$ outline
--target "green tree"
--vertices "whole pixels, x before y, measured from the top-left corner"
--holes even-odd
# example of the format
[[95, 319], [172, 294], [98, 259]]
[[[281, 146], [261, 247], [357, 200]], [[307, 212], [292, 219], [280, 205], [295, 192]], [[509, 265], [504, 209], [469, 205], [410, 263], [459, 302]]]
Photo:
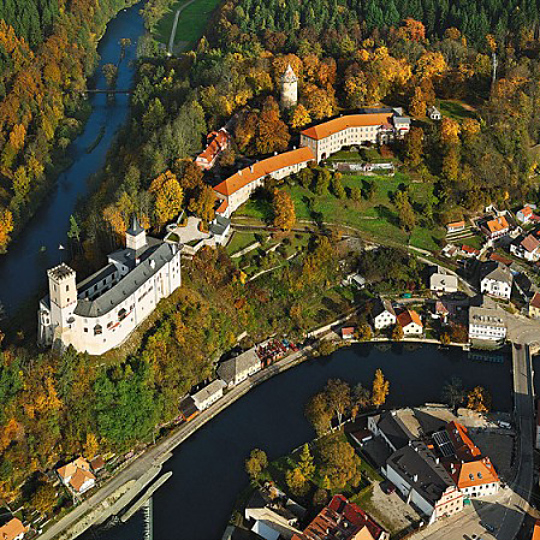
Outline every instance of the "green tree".
[[268, 461], [267, 456], [265, 452], [261, 450], [256, 448], [251, 451], [250, 456], [245, 462], [245, 469], [248, 474], [252, 480], [256, 480], [262, 472], [266, 469], [268, 465]]
[[313, 456], [312, 456], [308, 445], [306, 442], [303, 447], [299, 457], [298, 467], [304, 477], [308, 480], [312, 479], [315, 472], [315, 468]]
[[331, 174], [328, 170], [323, 168], [318, 171], [317, 173], [315, 187], [315, 194], [321, 196], [327, 194], [329, 187], [331, 179]]
[[333, 414], [328, 404], [325, 393], [320, 392], [311, 398], [305, 408], [305, 414], [307, 418], [313, 426], [318, 436], [320, 436], [327, 432], [330, 428]]

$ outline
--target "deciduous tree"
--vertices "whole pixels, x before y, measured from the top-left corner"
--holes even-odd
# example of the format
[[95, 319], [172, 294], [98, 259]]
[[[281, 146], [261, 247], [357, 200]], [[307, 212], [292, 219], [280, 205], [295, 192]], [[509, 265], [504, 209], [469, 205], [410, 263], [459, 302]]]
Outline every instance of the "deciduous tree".
[[375, 376], [373, 381], [372, 390], [372, 402], [374, 406], [379, 407], [385, 404], [387, 396], [389, 392], [389, 388], [390, 384], [389, 381], [385, 380], [383, 373], [381, 369], [376, 369]]
[[294, 225], [296, 221], [296, 217], [294, 203], [289, 193], [283, 189], [279, 190], [275, 189], [273, 198], [274, 226], [284, 230], [290, 230]]

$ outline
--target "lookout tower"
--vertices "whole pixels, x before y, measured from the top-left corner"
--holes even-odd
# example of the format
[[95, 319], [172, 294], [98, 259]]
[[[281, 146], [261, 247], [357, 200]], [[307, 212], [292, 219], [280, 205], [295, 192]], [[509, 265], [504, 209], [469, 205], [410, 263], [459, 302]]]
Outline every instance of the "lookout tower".
[[285, 72], [281, 78], [281, 105], [283, 109], [291, 108], [297, 105], [298, 97], [298, 79], [290, 64], [289, 64]]
[[49, 293], [50, 299], [51, 317], [53, 325], [62, 329], [68, 327], [70, 323], [70, 319], [77, 304], [76, 272], [64, 263], [48, 270]]

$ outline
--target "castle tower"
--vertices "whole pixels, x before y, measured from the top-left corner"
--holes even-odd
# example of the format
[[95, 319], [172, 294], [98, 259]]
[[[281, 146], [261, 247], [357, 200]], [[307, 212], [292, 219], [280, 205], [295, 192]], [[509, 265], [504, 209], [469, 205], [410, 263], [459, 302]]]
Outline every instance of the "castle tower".
[[296, 106], [298, 99], [298, 79], [290, 64], [289, 64], [285, 72], [281, 78], [281, 106], [285, 109]]
[[49, 291], [51, 315], [51, 323], [53, 327], [67, 328], [77, 302], [76, 272], [64, 263], [63, 263], [47, 271], [49, 286]]
[[126, 232], [126, 246], [128, 249], [132, 249], [136, 251], [146, 246], [146, 234], [144, 228], [140, 224], [135, 214], [132, 218], [131, 226]]

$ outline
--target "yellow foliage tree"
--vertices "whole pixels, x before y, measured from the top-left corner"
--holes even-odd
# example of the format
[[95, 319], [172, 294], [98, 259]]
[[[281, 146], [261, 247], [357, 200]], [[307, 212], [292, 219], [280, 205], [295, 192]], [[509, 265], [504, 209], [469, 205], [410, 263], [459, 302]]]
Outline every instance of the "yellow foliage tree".
[[373, 381], [372, 392], [372, 402], [374, 406], [379, 407], [383, 405], [386, 401], [387, 396], [389, 392], [389, 381], [385, 380], [383, 373], [381, 369], [376, 369], [375, 376]]
[[491, 407], [491, 397], [489, 393], [481, 386], [477, 386], [467, 394], [468, 399], [467, 408], [479, 412], [488, 412]]
[[162, 228], [167, 222], [177, 216], [181, 210], [183, 201], [183, 191], [177, 179], [176, 175], [169, 170], [159, 175], [152, 183], [149, 190], [155, 197], [154, 208], [155, 217], [158, 228]]
[[444, 117], [441, 122], [440, 127], [440, 132], [441, 142], [448, 146], [456, 144], [459, 142], [459, 138], [460, 128], [459, 123], [455, 120], [448, 117]]
[[311, 122], [311, 118], [308, 111], [304, 105], [299, 104], [294, 111], [291, 120], [291, 125], [293, 129], [300, 129], [302, 128]]
[[273, 204], [274, 218], [274, 226], [284, 230], [290, 230], [294, 225], [296, 221], [295, 206], [289, 193], [283, 190], [275, 190], [274, 192]]
[[0, 210], [0, 252], [5, 250], [10, 240], [10, 235], [13, 230], [13, 215], [8, 209]]

